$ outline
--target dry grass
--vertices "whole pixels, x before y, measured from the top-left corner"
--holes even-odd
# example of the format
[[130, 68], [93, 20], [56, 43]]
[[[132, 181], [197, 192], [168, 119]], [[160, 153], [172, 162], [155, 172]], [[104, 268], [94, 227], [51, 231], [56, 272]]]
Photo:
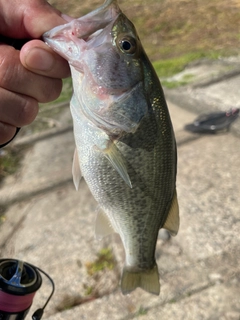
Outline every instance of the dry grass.
[[[240, 26], [240, 0], [135, 0], [119, 0], [119, 4], [126, 15], [132, 20], [136, 27], [145, 49], [151, 61], [164, 60], [161, 69], [162, 71], [164, 64], [168, 72], [172, 72], [173, 62], [165, 59], [182, 57], [179, 60], [175, 59], [173, 64], [178, 66], [173, 70], [178, 70], [179, 64], [185, 63], [186, 57], [185, 55], [190, 53], [190, 57], [206, 56], [210, 53], [239, 54]], [[49, 2], [63, 12], [77, 18], [95, 9], [102, 4], [104, 0], [87, 0], [83, 1], [75, 0], [49, 0]], [[13, 157], [8, 154], [4, 155], [0, 154], [0, 181], [6, 175], [11, 173], [16, 166], [13, 162]], [[49, 126], [47, 117], [56, 119], [57, 115], [52, 112], [50, 115], [42, 113], [32, 126], [27, 126], [27, 132], [39, 131]], [[69, 89], [66, 97], [66, 87], [60, 99], [67, 99], [71, 96]], [[24, 128], [20, 133], [24, 135]]]
[[[135, 25], [146, 50], [151, 60], [155, 60], [176, 57], [190, 52], [209, 51], [216, 51], [223, 52], [227, 54], [237, 54], [239, 51], [240, 27], [240, 0], [171, 0], [118, 0], [122, 9]], [[87, 0], [80, 2], [77, 0], [50, 0], [50, 3], [57, 7], [63, 12], [75, 17], [79, 17], [96, 8], [104, 1], [96, 0]]]

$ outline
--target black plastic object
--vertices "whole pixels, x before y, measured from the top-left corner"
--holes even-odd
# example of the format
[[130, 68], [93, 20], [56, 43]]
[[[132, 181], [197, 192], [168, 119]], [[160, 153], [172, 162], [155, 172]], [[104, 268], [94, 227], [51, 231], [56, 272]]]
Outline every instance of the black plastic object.
[[31, 39], [17, 39], [6, 37], [2, 35], [0, 35], [0, 43], [4, 43], [5, 44], [13, 47], [17, 50], [21, 50], [21, 49], [25, 43], [26, 43]]
[[16, 136], [20, 130], [20, 128], [16, 128], [16, 132], [14, 136], [7, 142], [1, 145], [0, 144], [0, 148], [2, 148], [9, 144]]
[[215, 133], [219, 131], [228, 130], [229, 130], [231, 124], [238, 118], [239, 114], [239, 110], [238, 108], [234, 108], [224, 112], [215, 112], [199, 116], [192, 124], [189, 124], [185, 126], [185, 130], [196, 133]]

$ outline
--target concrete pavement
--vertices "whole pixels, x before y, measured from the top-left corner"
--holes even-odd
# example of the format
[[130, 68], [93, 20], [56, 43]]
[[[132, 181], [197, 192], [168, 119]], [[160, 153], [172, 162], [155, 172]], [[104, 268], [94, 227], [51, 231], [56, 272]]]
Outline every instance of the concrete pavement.
[[[239, 106], [240, 97], [238, 72], [239, 68], [238, 60], [233, 60], [231, 67], [232, 76], [228, 76], [230, 67], [225, 69], [225, 63], [219, 63], [219, 73], [216, 65], [208, 62], [189, 67], [185, 72], [199, 74], [205, 70], [209, 70], [209, 77], [205, 71], [204, 86], [202, 77], [196, 76], [187, 86], [171, 90], [165, 90], [174, 127], [178, 146], [178, 171], [177, 186], [180, 209], [181, 223], [179, 234], [168, 241], [158, 239], [156, 255], [161, 281], [161, 295], [156, 297], [138, 289], [127, 297], [121, 294], [118, 284], [124, 257], [122, 245], [117, 235], [111, 236], [98, 243], [94, 238], [94, 227], [96, 212], [96, 204], [83, 179], [80, 185], [80, 190], [76, 192], [71, 181], [71, 166], [74, 143], [71, 129], [46, 135], [37, 139], [30, 137], [28, 142], [29, 146], [18, 172], [4, 180], [0, 190], [0, 206], [6, 208], [0, 230], [0, 255], [5, 258], [9, 257], [22, 259], [43, 269], [53, 277], [56, 287], [56, 292], [46, 309], [43, 319], [53, 320], [68, 319], [124, 320], [133, 319], [177, 319], [240, 320], [240, 239], [239, 235], [240, 225], [240, 158], [239, 119], [231, 128], [230, 132], [213, 135], [202, 135], [192, 134], [183, 130], [185, 124], [192, 122], [200, 112], [222, 110]], [[89, 273], [89, 265], [96, 265], [103, 248], [109, 252], [113, 266], [97, 272]], [[28, 319], [35, 309], [42, 306], [51, 288], [44, 278], [44, 284], [35, 297]], [[71, 118], [67, 107], [62, 117], [64, 124]], [[21, 145], [21, 140], [16, 139], [15, 143]], [[214, 70], [213, 78], [210, 70]]]

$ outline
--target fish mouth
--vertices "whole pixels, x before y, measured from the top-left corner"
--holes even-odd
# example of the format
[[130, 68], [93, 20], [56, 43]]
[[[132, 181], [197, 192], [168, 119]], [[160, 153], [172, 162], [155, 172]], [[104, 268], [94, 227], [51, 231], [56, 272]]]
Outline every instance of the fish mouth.
[[63, 25], [58, 26], [43, 34], [43, 40], [53, 49], [68, 60], [70, 55], [76, 55], [78, 51], [76, 41], [81, 40], [85, 42], [89, 40], [95, 35], [100, 32], [110, 24], [114, 22], [121, 12], [116, 0], [106, 0], [104, 4], [98, 8], [84, 16], [78, 19], [73, 19], [69, 17], [70, 22]]

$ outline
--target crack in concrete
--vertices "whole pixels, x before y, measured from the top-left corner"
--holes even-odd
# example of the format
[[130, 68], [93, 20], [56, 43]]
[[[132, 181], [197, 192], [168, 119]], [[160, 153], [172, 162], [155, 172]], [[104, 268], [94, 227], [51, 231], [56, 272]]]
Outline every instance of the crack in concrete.
[[28, 199], [32, 199], [32, 198], [37, 196], [54, 190], [65, 185], [65, 184], [72, 183], [72, 177], [70, 177], [66, 179], [61, 181], [57, 181], [56, 183], [51, 184], [47, 186], [43, 186], [42, 188], [36, 189], [29, 193], [20, 193], [14, 197], [8, 200], [0, 200], [0, 206], [4, 208], [6, 208], [18, 202], [26, 201]]

